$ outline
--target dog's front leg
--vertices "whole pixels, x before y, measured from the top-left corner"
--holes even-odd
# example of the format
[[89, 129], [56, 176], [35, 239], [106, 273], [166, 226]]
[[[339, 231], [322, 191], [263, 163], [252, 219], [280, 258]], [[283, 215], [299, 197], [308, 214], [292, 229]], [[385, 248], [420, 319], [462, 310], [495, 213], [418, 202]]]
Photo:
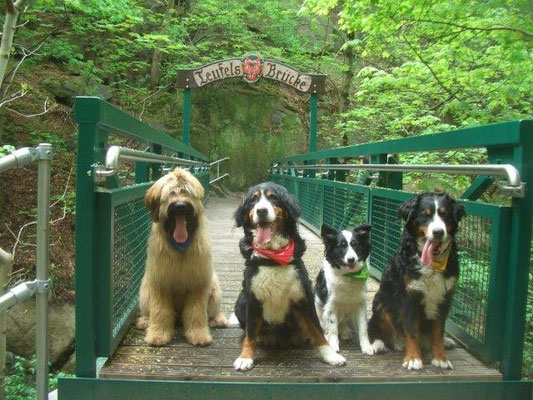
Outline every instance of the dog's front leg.
[[359, 339], [359, 343], [361, 350], [364, 354], [373, 355], [374, 353], [374, 347], [370, 343], [368, 335], [367, 321], [366, 312], [366, 303], [362, 302], [359, 307], [357, 314], [358, 335]]
[[405, 353], [402, 366], [410, 370], [421, 370], [423, 367], [420, 344], [420, 324], [418, 314], [418, 310], [415, 305], [416, 303], [407, 302], [403, 309], [404, 314], [403, 331], [405, 347]]
[[331, 347], [337, 352], [339, 351], [339, 344], [338, 329], [339, 321], [337, 316], [332, 306], [332, 302], [327, 302], [324, 308], [324, 312], [322, 317], [323, 325], [322, 325], [325, 332], [326, 339]]
[[251, 298], [247, 305], [246, 319], [245, 336], [241, 353], [239, 357], [234, 362], [234, 369], [241, 371], [246, 371], [252, 369], [254, 364], [254, 358], [257, 341], [257, 335], [260, 331], [263, 323], [262, 310], [260, 305], [257, 299]]
[[151, 290], [151, 295], [149, 299], [149, 323], [146, 331], [145, 342], [150, 345], [155, 346], [161, 346], [170, 342], [172, 338], [174, 330], [175, 312], [172, 296], [169, 290], [159, 288], [156, 290]]
[[183, 320], [184, 334], [188, 342], [193, 345], [204, 346], [208, 345], [213, 342], [209, 331], [207, 311], [208, 291], [205, 287], [202, 287], [188, 292], [185, 298], [182, 318]]
[[453, 369], [452, 363], [447, 359], [444, 348], [444, 341], [443, 337], [444, 333], [442, 320], [436, 320], [431, 321], [431, 332], [432, 346], [431, 351], [433, 359], [432, 360], [432, 365], [444, 369]]
[[301, 311], [295, 311], [296, 316], [298, 319], [302, 328], [306, 329], [312, 339], [313, 343], [318, 349], [322, 357], [323, 361], [331, 365], [339, 366], [346, 364], [346, 359], [335, 351], [328, 343], [324, 335], [314, 308], [312, 308], [312, 312], [303, 310]]

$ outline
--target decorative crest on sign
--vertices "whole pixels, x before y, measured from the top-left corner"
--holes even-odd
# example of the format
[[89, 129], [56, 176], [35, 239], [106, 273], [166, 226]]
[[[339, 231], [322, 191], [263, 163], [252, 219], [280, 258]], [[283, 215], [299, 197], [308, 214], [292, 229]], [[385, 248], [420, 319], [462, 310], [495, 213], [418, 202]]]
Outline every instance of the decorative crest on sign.
[[243, 76], [246, 82], [252, 83], [256, 81], [261, 77], [263, 64], [263, 60], [260, 54], [252, 53], [246, 53], [242, 60]]

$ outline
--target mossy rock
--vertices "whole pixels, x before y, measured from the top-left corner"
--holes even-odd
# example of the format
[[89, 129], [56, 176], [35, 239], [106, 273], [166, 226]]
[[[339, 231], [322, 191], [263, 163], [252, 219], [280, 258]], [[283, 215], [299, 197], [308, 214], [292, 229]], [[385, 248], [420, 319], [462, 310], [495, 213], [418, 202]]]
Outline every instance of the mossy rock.
[[84, 78], [80, 77], [49, 77], [42, 80], [40, 84], [41, 87], [52, 94], [57, 102], [70, 106], [72, 105], [76, 96], [87, 95], [94, 95], [106, 100], [110, 99], [112, 96], [112, 91], [110, 87], [99, 83], [93, 80], [88, 81]]

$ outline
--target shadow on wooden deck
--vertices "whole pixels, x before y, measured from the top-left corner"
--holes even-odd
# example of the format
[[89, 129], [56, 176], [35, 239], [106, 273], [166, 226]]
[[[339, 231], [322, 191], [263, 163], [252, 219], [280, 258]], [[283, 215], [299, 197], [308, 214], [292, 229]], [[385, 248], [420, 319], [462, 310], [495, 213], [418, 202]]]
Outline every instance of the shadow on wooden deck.
[[[501, 374], [495, 369], [487, 367], [462, 348], [458, 347], [448, 350], [448, 355], [454, 366], [453, 370], [444, 371], [430, 365], [429, 359], [424, 359], [425, 365], [423, 371], [407, 371], [401, 367], [402, 354], [398, 352], [372, 356], [364, 355], [352, 341], [341, 343], [341, 353], [347, 360], [347, 365], [342, 367], [332, 367], [321, 362], [318, 352], [311, 348], [283, 350], [259, 349], [256, 358], [256, 365], [251, 371], [243, 372], [234, 371], [232, 364], [240, 352], [242, 330], [234, 328], [212, 330], [214, 344], [204, 348], [195, 348], [184, 341], [179, 330], [170, 345], [159, 348], [146, 346], [143, 342], [144, 332], [132, 327], [113, 356], [104, 365], [98, 374], [100, 378], [146, 379], [167, 380], [301, 382], [414, 381], [431, 381], [454, 380], [460, 381], [489, 380], [501, 380]], [[241, 230], [233, 227], [232, 215], [238, 204], [237, 199], [210, 199], [207, 207], [214, 260], [224, 294], [223, 310], [229, 317], [241, 286], [243, 263], [238, 248]], [[302, 225], [301, 230], [308, 246], [304, 259], [313, 282], [322, 264], [322, 245], [320, 239]], [[369, 282], [369, 297], [373, 297], [378, 285], [374, 282]]]

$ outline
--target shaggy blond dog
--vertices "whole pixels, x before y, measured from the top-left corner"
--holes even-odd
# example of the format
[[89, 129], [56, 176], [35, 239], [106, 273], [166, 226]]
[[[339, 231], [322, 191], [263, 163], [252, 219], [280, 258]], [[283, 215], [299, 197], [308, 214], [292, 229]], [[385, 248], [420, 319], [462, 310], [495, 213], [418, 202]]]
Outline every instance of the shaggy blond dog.
[[146, 267], [140, 290], [140, 317], [137, 322], [138, 327], [146, 330], [145, 343], [156, 346], [165, 345], [171, 341], [177, 316], [181, 315], [186, 340], [193, 345], [209, 345], [212, 341], [208, 326], [223, 327], [227, 325], [227, 319], [219, 310], [221, 295], [218, 279], [212, 266], [212, 256], [202, 201], [205, 192], [199, 181], [190, 173], [179, 168], [160, 178], [145, 194], [145, 205], [151, 212], [153, 221], [148, 242]]

